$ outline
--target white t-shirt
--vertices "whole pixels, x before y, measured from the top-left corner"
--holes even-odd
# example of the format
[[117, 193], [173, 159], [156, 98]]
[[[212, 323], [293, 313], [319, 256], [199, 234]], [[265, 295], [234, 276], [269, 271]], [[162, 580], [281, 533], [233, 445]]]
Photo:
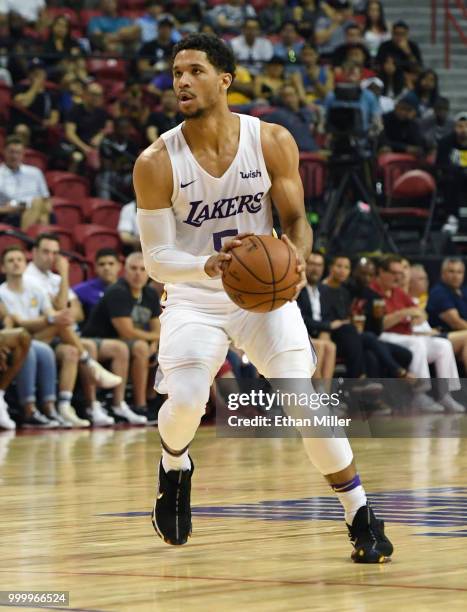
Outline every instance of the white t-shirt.
[[4, 204], [12, 200], [19, 202], [26, 202], [29, 206], [33, 199], [38, 197], [47, 198], [50, 196], [43, 172], [38, 168], [31, 165], [23, 164], [19, 166], [18, 170], [14, 171], [4, 164], [0, 164], [0, 204]]
[[[42, 290], [47, 292], [51, 299], [55, 298], [60, 289], [61, 279], [60, 275], [52, 272], [52, 271], [43, 272], [31, 261], [27, 266], [23, 278], [24, 283], [30, 286], [34, 286], [39, 288]], [[75, 294], [72, 289], [69, 289], [68, 294], [68, 302], [78, 298]]]
[[133, 201], [122, 207], [119, 219], [118, 228], [118, 232], [126, 232], [132, 235], [132, 236], [139, 237], [139, 229], [137, 224], [136, 207], [136, 203]]
[[18, 14], [22, 17], [29, 22], [36, 22], [42, 9], [45, 8], [46, 4], [45, 0], [6, 0], [5, 4], [10, 12], [14, 12]]
[[9, 314], [15, 315], [23, 319], [32, 319], [40, 316], [52, 308], [50, 300], [46, 292], [35, 286], [23, 285], [23, 291], [19, 293], [11, 290], [8, 286], [6, 282], [0, 284], [0, 299], [5, 306]]

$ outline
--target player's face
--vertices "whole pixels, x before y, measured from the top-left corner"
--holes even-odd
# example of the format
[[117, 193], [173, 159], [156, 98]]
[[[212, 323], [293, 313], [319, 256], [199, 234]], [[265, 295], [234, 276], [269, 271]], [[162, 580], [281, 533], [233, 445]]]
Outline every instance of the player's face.
[[456, 289], [460, 288], [464, 282], [464, 276], [465, 270], [464, 266], [462, 262], [452, 262], [447, 264], [442, 274], [442, 280], [449, 286]]
[[25, 271], [26, 265], [26, 259], [24, 254], [20, 251], [12, 251], [6, 254], [2, 267], [2, 271], [7, 277], [14, 278], [21, 277]]
[[333, 278], [340, 283], [343, 283], [347, 281], [350, 275], [351, 267], [350, 260], [346, 258], [338, 258], [332, 266], [330, 271]]
[[116, 258], [112, 256], [105, 256], [100, 258], [96, 263], [96, 273], [99, 278], [106, 284], [112, 284], [117, 281], [120, 268], [120, 264]]
[[52, 270], [59, 252], [59, 243], [53, 240], [43, 239], [45, 240], [41, 240], [40, 245], [33, 250], [33, 259], [36, 266], [42, 271], [48, 271]]
[[178, 106], [181, 113], [187, 118], [198, 118], [208, 115], [226, 93], [232, 79], [230, 74], [218, 72], [214, 66], [208, 60], [205, 52], [189, 49], [180, 51], [176, 56], [173, 67], [173, 87], [178, 100]]

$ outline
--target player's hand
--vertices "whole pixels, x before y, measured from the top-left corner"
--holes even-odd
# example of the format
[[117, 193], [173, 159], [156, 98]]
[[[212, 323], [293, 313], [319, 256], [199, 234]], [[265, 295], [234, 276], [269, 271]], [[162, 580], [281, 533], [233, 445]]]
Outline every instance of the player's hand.
[[251, 232], [239, 234], [232, 239], [226, 242], [221, 249], [218, 254], [211, 256], [207, 261], [205, 265], [205, 272], [212, 278], [219, 278], [222, 274], [226, 263], [230, 261], [232, 257], [229, 251], [241, 245], [244, 238], [254, 234]]
[[299, 252], [294, 244], [289, 239], [286, 234], [282, 234], [281, 239], [284, 243], [285, 242], [295, 255], [297, 263], [297, 267], [296, 270], [300, 277], [300, 281], [296, 286], [296, 292], [292, 300], [296, 300], [298, 296], [307, 283], [306, 274], [305, 272], [306, 268], [306, 264], [303, 255]]

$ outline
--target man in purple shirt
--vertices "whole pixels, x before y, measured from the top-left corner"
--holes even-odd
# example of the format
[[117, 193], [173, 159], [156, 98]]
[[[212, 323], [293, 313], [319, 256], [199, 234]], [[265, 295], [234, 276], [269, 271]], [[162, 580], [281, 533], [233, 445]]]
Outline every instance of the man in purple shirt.
[[117, 281], [121, 267], [117, 252], [111, 248], [103, 248], [97, 251], [95, 258], [95, 267], [96, 277], [76, 285], [73, 289], [81, 302], [85, 315], [85, 320], [87, 319], [94, 305], [98, 303], [107, 288]]

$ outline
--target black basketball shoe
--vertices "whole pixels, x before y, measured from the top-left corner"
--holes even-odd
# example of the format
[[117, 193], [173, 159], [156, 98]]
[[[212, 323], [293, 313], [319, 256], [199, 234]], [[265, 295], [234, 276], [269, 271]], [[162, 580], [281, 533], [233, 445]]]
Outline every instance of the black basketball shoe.
[[347, 525], [349, 532], [349, 537], [354, 547], [354, 550], [351, 555], [352, 560], [357, 563], [384, 563], [388, 561], [393, 551], [393, 546], [384, 533], [384, 521], [376, 519], [373, 511], [369, 505], [360, 507], [355, 516], [351, 526]]
[[159, 465], [158, 488], [152, 515], [152, 523], [157, 533], [166, 544], [177, 545], [185, 544], [192, 531], [190, 498], [191, 490], [191, 478], [195, 467], [190, 456], [191, 470], [165, 472], [161, 460]]

